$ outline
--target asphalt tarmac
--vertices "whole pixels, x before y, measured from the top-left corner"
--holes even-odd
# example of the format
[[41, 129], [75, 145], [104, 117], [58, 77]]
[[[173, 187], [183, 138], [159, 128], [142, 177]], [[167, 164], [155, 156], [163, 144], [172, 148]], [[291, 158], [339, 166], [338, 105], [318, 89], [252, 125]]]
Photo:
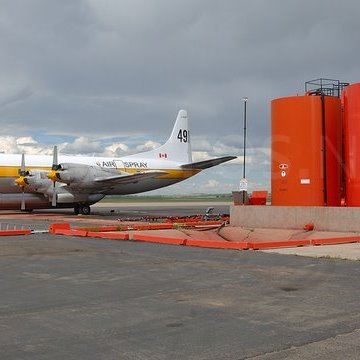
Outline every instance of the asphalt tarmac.
[[99, 215], [115, 216], [119, 218], [133, 217], [136, 218], [156, 216], [176, 216], [203, 215], [209, 207], [214, 207], [213, 213], [228, 214], [230, 213], [230, 203], [220, 202], [176, 202], [172, 203], [168, 202], [163, 203], [151, 203], [147, 204], [141, 203], [129, 203], [125, 204], [111, 203], [101, 203], [95, 204], [92, 208], [92, 213]]
[[91, 206], [91, 215], [87, 216], [83, 215], [73, 215], [73, 209], [67, 209], [35, 210], [31, 213], [1, 210], [0, 213], [0, 229], [6, 229], [8, 225], [11, 228], [16, 225], [22, 225], [26, 228], [29, 227], [35, 230], [44, 230], [48, 229], [50, 223], [60, 221], [68, 222], [75, 226], [93, 226], [97, 219], [104, 225], [104, 222], [111, 224], [119, 220], [139, 220], [171, 216], [181, 216], [204, 215], [209, 207], [214, 207], [214, 214], [229, 214], [230, 210], [230, 204], [222, 202], [200, 202], [148, 203], [100, 203]]
[[[217, 250], [133, 242], [36, 234], [22, 237], [4, 237], [0, 239], [0, 359], [7, 359], [204, 359], [358, 359], [360, 352], [360, 269], [359, 262], [328, 258], [312, 258], [252, 251]], [[109, 207], [90, 217], [107, 218], [108, 211], [115, 218], [120, 216]], [[132, 211], [143, 211], [139, 208]]]

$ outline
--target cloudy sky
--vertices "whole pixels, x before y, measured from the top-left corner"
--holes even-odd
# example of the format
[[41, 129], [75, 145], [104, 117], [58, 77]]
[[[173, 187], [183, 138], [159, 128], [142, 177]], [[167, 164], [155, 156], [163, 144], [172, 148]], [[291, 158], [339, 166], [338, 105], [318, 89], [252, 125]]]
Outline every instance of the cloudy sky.
[[[247, 0], [0, 0], [0, 152], [50, 153], [54, 144], [58, 145], [62, 153], [73, 154], [119, 156], [151, 148], [165, 141], [170, 134], [178, 109], [188, 109], [195, 160], [227, 155], [242, 156], [243, 96], [247, 96], [248, 143], [247, 176], [251, 189], [270, 188], [270, 102], [273, 98], [304, 93], [304, 81], [324, 77], [350, 82], [360, 82], [359, 67], [360, 2], [356, 0]], [[234, 162], [211, 169], [185, 182], [157, 193], [229, 192], [236, 189], [243, 172], [241, 158]]]

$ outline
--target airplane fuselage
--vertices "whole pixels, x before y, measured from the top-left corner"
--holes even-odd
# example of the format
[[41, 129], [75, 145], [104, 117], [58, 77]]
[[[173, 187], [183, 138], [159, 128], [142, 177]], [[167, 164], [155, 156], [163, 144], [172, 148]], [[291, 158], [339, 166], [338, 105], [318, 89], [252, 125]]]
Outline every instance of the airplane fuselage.
[[[63, 163], [84, 164], [89, 166], [103, 168], [131, 174], [144, 171], [153, 170], [162, 170], [167, 173], [156, 178], [144, 180], [140, 183], [135, 183], [116, 185], [100, 192], [106, 195], [120, 195], [136, 193], [152, 190], [173, 184], [188, 178], [198, 173], [201, 170], [185, 170], [180, 168], [180, 165], [175, 162], [164, 159], [142, 159], [130, 156], [121, 158], [95, 157], [71, 156], [59, 156], [59, 162]], [[15, 184], [15, 180], [18, 176], [21, 160], [21, 154], [0, 154], [0, 193], [17, 193], [21, 192], [21, 188]], [[26, 155], [27, 162], [26, 169], [31, 170], [40, 170], [51, 171], [52, 156], [40, 155]]]

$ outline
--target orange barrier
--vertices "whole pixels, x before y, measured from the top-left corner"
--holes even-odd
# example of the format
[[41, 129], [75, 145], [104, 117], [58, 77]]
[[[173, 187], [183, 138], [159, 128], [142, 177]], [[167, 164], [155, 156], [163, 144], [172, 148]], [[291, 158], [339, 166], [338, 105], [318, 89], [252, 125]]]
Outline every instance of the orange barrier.
[[[186, 238], [173, 238], [161, 236], [156, 236], [134, 233], [133, 240], [138, 241], [142, 241], [155, 243], [202, 247], [207, 248], [230, 249], [240, 249], [245, 250], [250, 249], [254, 250], [272, 248], [293, 247], [326, 245], [335, 244], [353, 243], [360, 242], [360, 236], [356, 236], [316, 239], [306, 239], [254, 242], [245, 241], [237, 242], [202, 240]], [[54, 223], [50, 225], [49, 233], [53, 234], [62, 235], [87, 237], [124, 240], [130, 240], [129, 234], [118, 231], [120, 227], [123, 230], [148, 230], [171, 229], [179, 225], [177, 224], [152, 224], [128, 226], [113, 226], [93, 228], [97, 231], [90, 231], [91, 228], [85, 228], [71, 229], [69, 223]], [[6, 230], [0, 232], [0, 236], [13, 235], [26, 235], [31, 234], [31, 230]], [[208, 224], [212, 222], [203, 222]], [[108, 231], [117, 231], [110, 233]], [[98, 231], [100, 229], [103, 231]]]
[[250, 248], [255, 250], [260, 249], [268, 248], [287, 247], [297, 247], [311, 245], [311, 240], [307, 239], [308, 240], [286, 240], [280, 241], [260, 242], [250, 242], [249, 245]]
[[15, 230], [0, 230], [0, 236], [14, 236], [23, 235], [27, 235], [31, 234], [31, 230], [27, 229], [22, 230], [18, 230], [14, 229]]
[[49, 229], [49, 233], [54, 234], [56, 233], [56, 231], [61, 229], [64, 230], [70, 230], [70, 224], [68, 223], [51, 223]]
[[188, 239], [185, 245], [188, 246], [203, 247], [210, 248], [231, 249], [240, 249], [245, 250], [249, 249], [249, 243], [247, 242], [237, 242], [217, 241], [210, 241], [196, 240]]
[[92, 227], [76, 228], [76, 230], [82, 230], [92, 232], [102, 232], [115, 231], [124, 230], [120, 228], [122, 227], [116, 226], [110, 226], [111, 225], [107, 226]]
[[[86, 227], [76, 228], [76, 230], [95, 232], [121, 231], [142, 230], [159, 230], [172, 229], [180, 227], [185, 227], [208, 226], [220, 225], [224, 222], [216, 220], [217, 221], [193, 221], [183, 222], [175, 223], [177, 222], [167, 223], [162, 223], [140, 224], [128, 225], [110, 226]], [[60, 225], [60, 229], [61, 227], [63, 225], [65, 226], [68, 225], [68, 227], [63, 227], [66, 229], [71, 229], [69, 224], [52, 224], [50, 228], [54, 225], [56, 229]]]
[[348, 243], [353, 243], [360, 242], [360, 237], [358, 236], [353, 236], [355, 237], [350, 237], [332, 238], [314, 239], [310, 240], [312, 245], [316, 246], [321, 245], [341, 244]]
[[115, 233], [103, 232], [94, 232], [88, 231], [86, 236], [96, 238], [101, 238], [123, 240], [129, 240], [129, 234], [120, 232]]
[[166, 237], [154, 236], [138, 234], [134, 234], [133, 239], [133, 240], [138, 241], [142, 241], [149, 242], [166, 244], [181, 245], [186, 245], [186, 244], [188, 240], [183, 238], [170, 238]]
[[86, 237], [88, 233], [87, 231], [81, 230], [56, 229], [56, 230], [52, 233], [56, 235], [60, 235], [77, 236]]

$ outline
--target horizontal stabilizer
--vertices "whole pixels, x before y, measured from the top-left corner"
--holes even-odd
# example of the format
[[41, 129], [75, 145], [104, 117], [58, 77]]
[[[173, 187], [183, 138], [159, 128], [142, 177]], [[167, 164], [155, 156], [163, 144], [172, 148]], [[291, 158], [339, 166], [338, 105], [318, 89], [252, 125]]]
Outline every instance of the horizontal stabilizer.
[[195, 162], [187, 164], [181, 166], [181, 168], [186, 169], [196, 169], [201, 170], [209, 168], [234, 159], [238, 157], [235, 156], [224, 156], [226, 157], [222, 157], [203, 161]]

